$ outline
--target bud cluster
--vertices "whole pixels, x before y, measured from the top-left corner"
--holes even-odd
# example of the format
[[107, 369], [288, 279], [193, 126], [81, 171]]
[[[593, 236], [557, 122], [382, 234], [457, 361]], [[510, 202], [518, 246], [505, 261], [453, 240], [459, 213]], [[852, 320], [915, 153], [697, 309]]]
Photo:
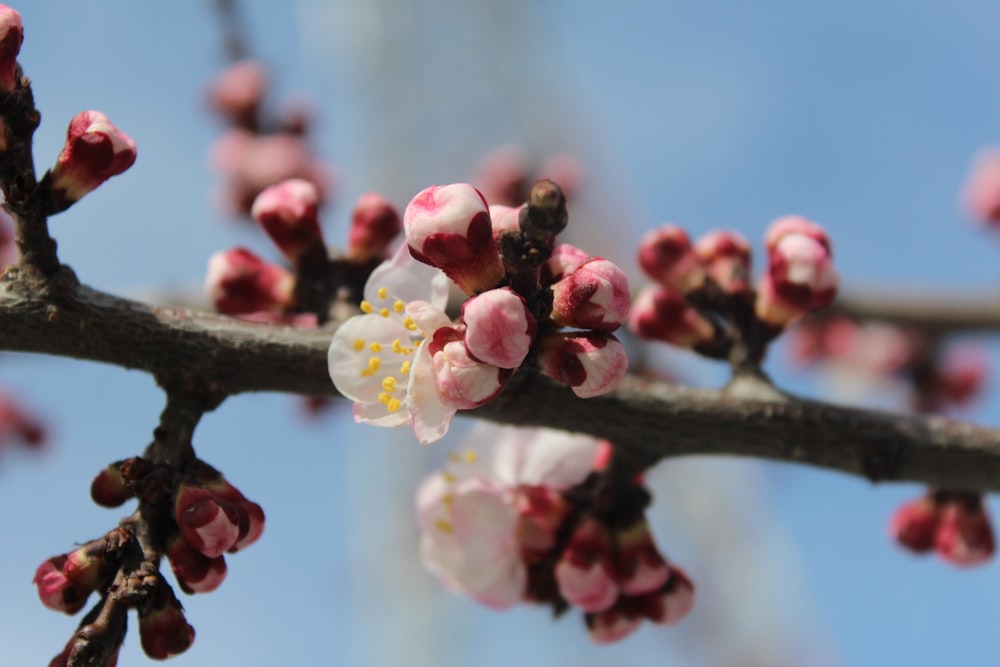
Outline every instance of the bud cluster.
[[422, 533], [421, 553], [425, 564], [449, 589], [466, 594], [486, 606], [502, 610], [520, 602], [550, 605], [557, 613], [572, 607], [583, 613], [591, 638], [597, 643], [610, 643], [629, 635], [645, 620], [666, 626], [678, 622], [692, 609], [694, 586], [683, 571], [667, 562], [659, 551], [643, 515], [650, 496], [635, 477], [625, 477], [612, 468], [601, 468], [609, 443], [544, 429], [521, 429], [479, 426], [469, 437], [470, 446], [452, 454], [447, 469], [426, 479], [418, 493], [417, 504]]
[[774, 221], [765, 236], [768, 263], [766, 271], [753, 288], [751, 274], [751, 249], [748, 241], [736, 231], [712, 231], [693, 244], [682, 228], [669, 224], [648, 233], [639, 244], [638, 261], [643, 271], [659, 284], [642, 290], [629, 317], [629, 328], [641, 338], [663, 341], [692, 349], [706, 356], [729, 359], [734, 365], [759, 364], [768, 343], [788, 325], [806, 313], [829, 305], [836, 294], [839, 278], [833, 265], [831, 244], [826, 232], [818, 225], [799, 216], [785, 216]]
[[[547, 180], [533, 185], [529, 202], [518, 209], [488, 205], [481, 193], [468, 183], [429, 187], [413, 197], [402, 217], [407, 244], [368, 278], [361, 314], [339, 327], [330, 346], [329, 364], [331, 377], [342, 394], [354, 400], [357, 420], [390, 427], [411, 423], [420, 442], [431, 442], [444, 435], [456, 410], [475, 408], [495, 399], [514, 372], [528, 361], [530, 352], [542, 373], [568, 385], [581, 397], [599, 396], [615, 387], [628, 368], [625, 350], [612, 333], [627, 319], [630, 292], [623, 272], [610, 262], [553, 240], [566, 224], [565, 198], [557, 185]], [[444, 312], [451, 282], [467, 295], [457, 322]]]
[[[98, 505], [116, 508], [134, 497], [140, 501], [140, 510], [102, 538], [90, 542], [66, 554], [48, 559], [38, 567], [34, 580], [42, 603], [51, 609], [73, 615], [82, 609], [91, 593], [97, 593], [102, 599], [81, 624], [116, 651], [122, 639], [93, 620], [124, 614], [127, 609], [111, 608], [127, 599], [126, 607], [137, 609], [143, 650], [152, 658], [163, 659], [184, 651], [193, 641], [194, 631], [185, 619], [181, 605], [158, 571], [161, 555], [166, 555], [179, 587], [187, 594], [211, 592], [223, 582], [227, 571], [224, 553], [234, 553], [257, 541], [264, 529], [263, 508], [246, 498], [214, 468], [196, 458], [180, 470], [136, 457], [111, 464], [96, 476], [91, 486], [91, 496]], [[82, 630], [53, 664], [65, 664], [71, 653], [96, 649], [84, 647], [94, 643], [93, 637], [81, 643]]]
[[920, 498], [905, 504], [897, 510], [892, 518], [890, 532], [897, 543], [915, 553], [923, 554], [935, 551], [942, 559], [955, 565], [966, 566], [978, 565], [988, 560], [995, 552], [995, 542], [990, 520], [981, 494], [932, 490]]
[[287, 260], [291, 268], [266, 261], [248, 249], [240, 247], [216, 253], [209, 260], [205, 289], [217, 312], [255, 321], [291, 324], [309, 327], [327, 319], [341, 281], [347, 274], [368, 271], [385, 257], [389, 244], [402, 228], [400, 216], [392, 204], [376, 193], [368, 193], [361, 198], [354, 212], [347, 257], [343, 260], [330, 259], [320, 224], [318, 209], [321, 200], [314, 184], [303, 179], [290, 179], [264, 189], [253, 202], [251, 215]]
[[266, 188], [289, 179], [301, 179], [312, 183], [320, 200], [328, 199], [331, 168], [313, 156], [308, 139], [311, 120], [307, 111], [300, 105], [291, 105], [274, 119], [266, 117], [263, 103], [267, 90], [267, 72], [261, 63], [253, 60], [244, 60], [228, 65], [209, 85], [207, 94], [209, 105], [227, 125], [228, 129], [216, 141], [211, 151], [210, 161], [223, 178], [219, 199], [225, 210], [237, 214], [248, 215], [255, 199]]

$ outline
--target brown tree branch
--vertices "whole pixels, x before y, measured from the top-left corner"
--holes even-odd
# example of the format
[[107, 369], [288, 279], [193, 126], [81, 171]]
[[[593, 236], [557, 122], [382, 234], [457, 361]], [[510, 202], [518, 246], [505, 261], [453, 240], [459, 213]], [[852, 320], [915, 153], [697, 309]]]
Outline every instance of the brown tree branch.
[[[612, 440], [640, 465], [650, 465], [665, 457], [695, 454], [727, 454], [803, 463], [863, 476], [874, 481], [916, 481], [948, 489], [1000, 491], [1000, 430], [981, 428], [941, 418], [927, 418], [848, 408], [781, 395], [761, 380], [748, 378], [724, 391], [696, 390], [630, 377], [618, 389], [605, 397], [583, 400], [536, 373], [518, 373], [498, 400], [476, 411], [476, 416], [508, 424], [545, 426], [587, 433]], [[198, 386], [210, 403], [241, 392], [270, 391], [325, 396], [338, 395], [327, 374], [326, 354], [331, 333], [252, 323], [196, 311], [145, 304], [115, 297], [79, 284], [66, 266], [50, 281], [26, 266], [13, 266], [0, 279], [0, 349], [41, 353], [103, 362]]]
[[819, 314], [820, 318], [840, 314], [861, 320], [879, 320], [902, 326], [915, 326], [932, 338], [948, 334], [968, 332], [1000, 331], [1000, 292], [984, 290], [978, 293], [949, 293], [932, 290], [920, 290], [910, 287], [895, 289], [883, 288], [879, 289], [849, 290], [840, 296], [833, 306]]

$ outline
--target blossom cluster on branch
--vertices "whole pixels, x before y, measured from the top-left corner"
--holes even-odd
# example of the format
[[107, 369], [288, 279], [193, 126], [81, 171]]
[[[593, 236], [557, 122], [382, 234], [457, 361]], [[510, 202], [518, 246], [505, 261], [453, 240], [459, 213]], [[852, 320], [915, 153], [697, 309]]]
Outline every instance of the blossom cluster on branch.
[[[266, 389], [350, 398], [356, 422], [379, 426], [411, 426], [417, 441], [428, 445], [444, 436], [458, 411], [477, 411], [478, 417], [565, 430], [479, 428], [416, 493], [422, 559], [444, 586], [498, 610], [522, 603], [546, 605], [557, 615], [578, 611], [595, 643], [617, 642], [647, 621], [668, 627], [685, 618], [695, 602], [693, 580], [661, 553], [645, 516], [652, 497], [643, 471], [665, 455], [723, 451], [809, 462], [880, 479], [919, 478], [937, 485], [893, 516], [892, 534], [905, 547], [967, 566], [985, 561], [996, 548], [979, 487], [1000, 462], [1000, 433], [933, 419], [895, 417], [803, 401], [777, 390], [760, 368], [769, 345], [793, 323], [832, 304], [840, 284], [828, 231], [800, 215], [777, 218], [765, 234], [766, 268], [757, 282], [752, 279], [750, 243], [736, 231], [714, 231], [693, 242], [682, 228], [670, 224], [649, 233], [640, 244], [637, 263], [655, 283], [633, 299], [622, 268], [590, 251], [557, 240], [570, 221], [566, 192], [581, 187], [579, 166], [563, 160], [543, 167], [533, 184], [529, 168], [510, 153], [495, 156], [480, 175], [490, 196], [468, 183], [431, 186], [416, 194], [402, 211], [376, 192], [357, 201], [344, 252], [328, 246], [319, 209], [330, 198], [329, 169], [314, 157], [306, 139], [310, 118], [299, 109], [271, 119], [265, 112], [266, 71], [251, 59], [231, 64], [210, 87], [209, 101], [229, 128], [213, 150], [229, 210], [256, 222], [282, 257], [274, 263], [241, 246], [210, 257], [204, 286], [219, 317], [116, 299], [85, 287], [59, 259], [46, 222], [136, 162], [136, 143], [98, 110], [73, 117], [54, 167], [36, 178], [30, 140], [41, 119], [17, 59], [24, 31], [19, 13], [0, 4], [0, 187], [15, 224], [20, 259], [3, 274], [4, 346], [115, 363], [148, 371], [167, 394], [165, 408], [143, 455], [113, 462], [90, 485], [93, 502], [110, 509], [135, 501], [136, 509], [103, 535], [40, 564], [33, 578], [43, 605], [73, 615], [98, 598], [50, 667], [116, 664], [131, 610], [136, 612], [142, 648], [155, 659], [187, 651], [196, 634], [161, 567], [164, 557], [183, 594], [211, 593], [228, 574], [226, 558], [262, 537], [265, 512], [195, 453], [193, 433], [202, 416], [234, 393]], [[675, 344], [730, 364], [734, 380], [721, 392], [697, 392], [627, 376], [629, 359], [615, 332], [625, 323], [641, 338]], [[915, 404], [923, 413], [970, 398], [982, 384], [982, 368], [950, 365], [937, 354], [939, 341], [904, 335], [906, 348], [883, 346], [880, 371], [912, 376]], [[839, 357], [869, 336], [868, 325], [831, 319], [798, 329], [799, 347], [818, 357]], [[988, 160], [968, 190], [970, 204], [993, 224], [1000, 206], [1000, 171]], [[0, 423], [30, 442], [41, 438], [40, 427], [0, 400]], [[81, 336], [102, 326], [131, 335], [139, 322], [149, 334], [144, 353], [121, 343], [125, 335]], [[839, 421], [852, 442], [826, 442], [815, 432]], [[668, 440], [663, 423], [682, 425]], [[247, 358], [265, 371], [246, 370]]]

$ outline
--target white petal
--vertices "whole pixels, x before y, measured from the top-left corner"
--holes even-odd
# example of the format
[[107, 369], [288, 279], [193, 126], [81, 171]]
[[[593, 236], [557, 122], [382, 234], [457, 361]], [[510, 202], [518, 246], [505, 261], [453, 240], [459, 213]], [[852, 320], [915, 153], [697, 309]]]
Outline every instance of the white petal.
[[408, 247], [404, 242], [391, 258], [385, 261], [374, 270], [367, 281], [364, 292], [364, 298], [374, 304], [379, 303], [378, 289], [385, 287], [391, 300], [397, 299], [407, 302], [418, 300], [429, 302], [441, 311], [446, 305], [451, 282], [441, 270], [419, 262], [410, 255]]
[[[365, 376], [361, 373], [369, 368], [369, 361], [373, 354], [368, 346], [373, 342], [390, 347], [395, 339], [410, 340], [410, 334], [398, 318], [385, 318], [378, 315], [359, 315], [351, 318], [339, 327], [333, 337], [328, 355], [329, 372], [335, 386], [347, 398], [365, 403], [377, 403], [379, 394], [383, 391], [381, 381], [387, 376], [397, 373], [399, 367], [392, 364], [383, 364], [373, 375]], [[361, 350], [356, 350], [356, 341], [362, 341]]]
[[582, 482], [592, 470], [597, 447], [597, 440], [590, 436], [575, 434], [549, 429], [538, 429], [538, 436], [527, 450], [520, 473], [521, 483], [544, 486], [557, 489], [564, 489]]
[[420, 300], [407, 303], [406, 308], [406, 312], [414, 321], [422, 333], [429, 338], [440, 328], [451, 327], [455, 325], [442, 310], [429, 302]]
[[385, 427], [398, 427], [410, 423], [411, 419], [410, 413], [404, 403], [396, 412], [389, 412], [386, 406], [378, 402], [371, 402], [367, 403], [355, 402], [353, 409], [353, 414], [356, 422]]
[[412, 418], [414, 432], [420, 444], [430, 444], [441, 438], [447, 432], [456, 409], [444, 404], [437, 390], [433, 363], [426, 340], [418, 346], [411, 369], [407, 392], [407, 402]]

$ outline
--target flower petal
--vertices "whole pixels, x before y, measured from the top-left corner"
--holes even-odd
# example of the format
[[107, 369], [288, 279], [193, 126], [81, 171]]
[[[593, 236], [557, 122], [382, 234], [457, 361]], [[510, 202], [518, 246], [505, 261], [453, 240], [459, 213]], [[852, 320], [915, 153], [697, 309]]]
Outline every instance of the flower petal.
[[398, 370], [395, 365], [381, 364], [372, 371], [371, 360], [373, 356], [370, 346], [374, 344], [390, 347], [395, 339], [410, 340], [410, 333], [399, 319], [382, 317], [378, 315], [360, 315], [351, 318], [339, 327], [333, 337], [328, 355], [329, 372], [335, 386], [347, 398], [364, 403], [378, 403], [379, 395], [383, 390], [381, 381]]
[[430, 444], [438, 440], [447, 432], [456, 409], [444, 404], [437, 389], [434, 366], [428, 345], [425, 341], [420, 343], [411, 370], [407, 390], [407, 405], [412, 416], [414, 433], [421, 444]]
[[406, 302], [415, 301], [427, 301], [439, 310], [443, 310], [447, 303], [451, 282], [441, 270], [419, 262], [413, 259], [406, 244], [402, 244], [393, 256], [381, 264], [372, 272], [365, 286], [364, 297], [367, 301], [374, 303], [379, 299], [379, 289], [384, 287], [392, 298]]

